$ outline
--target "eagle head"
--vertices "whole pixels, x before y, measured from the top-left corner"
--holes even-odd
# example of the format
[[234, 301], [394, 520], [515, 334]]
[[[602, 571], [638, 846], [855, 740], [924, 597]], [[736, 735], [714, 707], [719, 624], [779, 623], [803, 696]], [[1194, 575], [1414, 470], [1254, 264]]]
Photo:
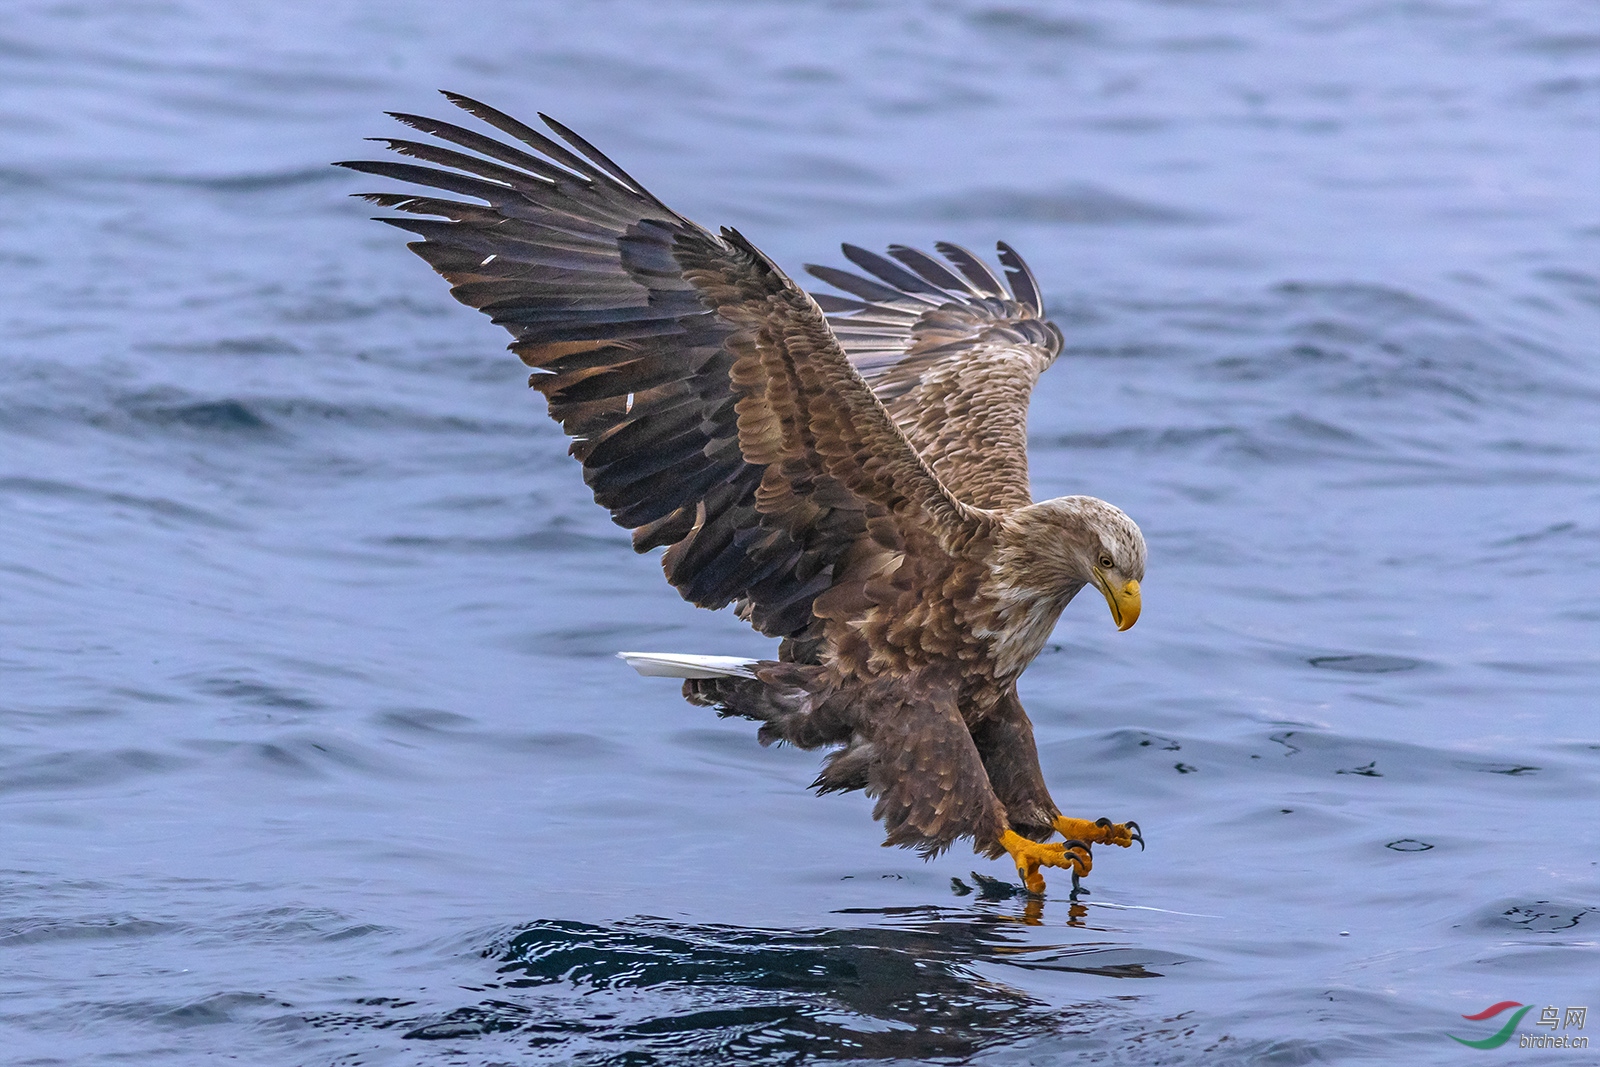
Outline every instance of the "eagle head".
[[1140, 582], [1145, 573], [1146, 545], [1139, 527], [1123, 511], [1104, 501], [1088, 496], [1066, 496], [1022, 507], [1008, 515], [1002, 524], [997, 555], [1001, 585], [1064, 605], [1083, 588], [1092, 584], [1105, 597], [1118, 630], [1127, 630], [1137, 621], [1141, 608]]

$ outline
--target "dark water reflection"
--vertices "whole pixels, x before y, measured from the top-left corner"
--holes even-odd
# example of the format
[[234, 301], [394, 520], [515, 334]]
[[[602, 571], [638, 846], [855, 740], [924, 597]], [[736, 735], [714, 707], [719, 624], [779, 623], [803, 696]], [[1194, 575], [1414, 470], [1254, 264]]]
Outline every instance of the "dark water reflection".
[[[13, 4], [0, 30], [0, 1059], [32, 1067], [121, 1063], [387, 1065], [953, 1059], [982, 1064], [1459, 1064], [1466, 1016], [1498, 1001], [1600, 1007], [1599, 791], [1600, 325], [1600, 47], [1591, 0], [951, 3], [233, 3]], [[769, 748], [616, 663], [618, 648], [765, 654], [737, 619], [688, 609], [593, 505], [501, 333], [464, 307], [348, 194], [364, 186], [331, 166], [389, 129], [381, 111], [439, 112], [438, 86], [568, 122], [693, 219], [738, 227], [787, 268], [838, 261], [837, 244], [1011, 243], [1029, 259], [1068, 347], [1036, 394], [1029, 427], [1035, 495], [1091, 492], [1126, 507], [1151, 538], [1144, 618], [1121, 635], [1088, 603], [1073, 604], [1022, 686], [1055, 796], [1075, 814], [1138, 819], [1149, 851], [1099, 853], [1083, 901], [1019, 899], [1004, 867], [954, 853], [930, 863], [882, 848], [862, 797], [811, 798], [813, 755]]]
[[[977, 915], [925, 906], [876, 917], [892, 925], [860, 926], [873, 918], [858, 908], [848, 927], [810, 930], [760, 930], [642, 918], [605, 926], [559, 920], [532, 923], [500, 938], [482, 954], [495, 964], [496, 980], [483, 983], [479, 1002], [426, 1016], [410, 1015], [413, 1003], [375, 1004], [369, 1013], [313, 1016], [315, 1026], [402, 1031], [403, 1040], [446, 1041], [498, 1034], [503, 1041], [585, 1063], [774, 1062], [809, 1059], [963, 1060], [992, 1047], [1091, 1032], [1125, 1015], [1110, 998], [1057, 1008], [1005, 983], [1006, 969], [1045, 970], [1120, 978], [1161, 978], [1161, 972], [1189, 961], [1184, 956], [1096, 941], [1039, 945], [1013, 935], [1019, 924], [1041, 924], [1044, 908], [1036, 901], [1026, 914]], [[1086, 908], [1072, 906], [1079, 928]]]

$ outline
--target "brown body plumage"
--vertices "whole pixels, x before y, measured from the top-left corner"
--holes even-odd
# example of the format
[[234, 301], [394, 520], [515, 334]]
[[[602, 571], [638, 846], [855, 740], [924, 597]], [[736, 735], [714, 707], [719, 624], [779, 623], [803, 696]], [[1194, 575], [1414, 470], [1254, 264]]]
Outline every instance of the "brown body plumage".
[[[382, 192], [367, 199], [413, 216], [383, 219], [421, 236], [409, 246], [451, 282], [453, 295], [503, 325], [567, 434], [589, 487], [642, 551], [665, 546], [664, 573], [687, 600], [710, 609], [730, 605], [759, 632], [782, 639], [777, 660], [685, 674], [688, 699], [762, 722], [760, 737], [810, 748], [836, 746], [815, 783], [820, 791], [868, 789], [891, 843], [937, 852], [963, 836], [992, 856], [1010, 851], [1031, 888], [1042, 888], [1039, 864], [1088, 870], [1090, 843], [1138, 840], [1136, 827], [1063, 819], [1047, 791], [1015, 685], [1069, 600], [1088, 583], [1099, 587], [1123, 630], [1137, 618], [1146, 551], [1137, 527], [1118, 509], [1087, 496], [1032, 503], [1026, 470], [1026, 408], [1034, 384], [1062, 348], [1025, 264], [1003, 244], [1004, 284], [970, 252], [940, 244], [942, 260], [896, 245], [887, 258], [845, 245], [846, 256], [873, 277], [814, 267], [811, 272], [857, 299], [808, 295], [734, 230], [715, 235], [671, 211], [587, 143], [546, 118], [563, 145], [488, 107], [454, 95], [450, 100], [534, 151], [412, 114], [397, 119], [463, 149], [392, 139], [389, 147], [437, 167], [388, 162], [342, 164], [481, 201]], [[1034, 845], [1057, 830], [1077, 841]]]

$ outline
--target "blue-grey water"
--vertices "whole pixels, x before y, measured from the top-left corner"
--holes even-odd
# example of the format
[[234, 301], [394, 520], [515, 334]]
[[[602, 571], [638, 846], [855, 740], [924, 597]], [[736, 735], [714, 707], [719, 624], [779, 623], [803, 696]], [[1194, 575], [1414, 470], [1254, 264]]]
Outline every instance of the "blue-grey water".
[[[10, 1064], [648, 1064], [949, 1059], [991, 1064], [1457, 1064], [1533, 1054], [1469, 1049], [1506, 1019], [1462, 1020], [1499, 1000], [1535, 1005], [1521, 1032], [1600, 1037], [1600, 14], [1589, 0], [1355, 0], [755, 3], [63, 2], [10, 4], [0, 31], [0, 1053]], [[1101, 850], [1081, 907], [1056, 890], [1040, 909], [974, 879], [1015, 873], [959, 851], [931, 863], [882, 847], [865, 798], [809, 796], [816, 754], [758, 747], [749, 723], [720, 720], [611, 658], [621, 647], [763, 655], [771, 647], [732, 618], [689, 608], [594, 504], [500, 331], [465, 307], [350, 193], [381, 184], [327, 165], [379, 151], [360, 138], [395, 132], [381, 110], [448, 112], [440, 86], [572, 125], [692, 219], [737, 226], [787, 268], [840, 261], [836, 243], [1011, 242], [1034, 266], [1068, 347], [1035, 396], [1031, 433], [1036, 496], [1091, 492], [1125, 507], [1151, 540], [1143, 620], [1119, 635], [1099, 603], [1074, 603], [1023, 685], [1055, 796], [1071, 814], [1138, 819], [1149, 851]], [[1588, 1030], [1538, 1028], [1542, 1007], [1588, 1006]], [[1598, 1063], [1600, 1052], [1564, 1050], [1549, 1062]]]

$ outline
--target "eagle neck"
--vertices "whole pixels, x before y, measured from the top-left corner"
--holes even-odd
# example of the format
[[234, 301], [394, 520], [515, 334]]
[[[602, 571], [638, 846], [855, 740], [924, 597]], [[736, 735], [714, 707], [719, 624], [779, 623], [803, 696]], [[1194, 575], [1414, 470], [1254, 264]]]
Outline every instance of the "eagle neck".
[[990, 620], [984, 631], [997, 678], [1014, 680], [1043, 649], [1063, 609], [1087, 583], [1085, 556], [1088, 533], [1081, 516], [1064, 501], [1052, 501], [1020, 508], [1005, 516], [1000, 524], [986, 584]]
[[996, 679], [1013, 683], [1044, 648], [1064, 608], [1084, 585], [1078, 583], [1050, 594], [1018, 587], [995, 591], [990, 626], [985, 628]]

